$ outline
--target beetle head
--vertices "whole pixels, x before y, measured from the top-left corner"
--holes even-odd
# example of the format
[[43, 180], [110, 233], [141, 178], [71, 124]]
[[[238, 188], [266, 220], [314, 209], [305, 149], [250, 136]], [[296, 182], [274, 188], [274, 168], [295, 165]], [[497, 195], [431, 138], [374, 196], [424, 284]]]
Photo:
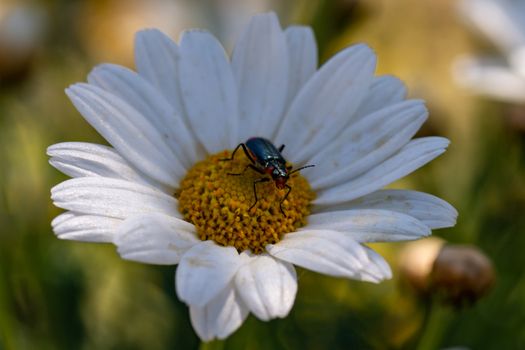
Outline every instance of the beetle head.
[[288, 180], [288, 176], [287, 175], [285, 176], [273, 177], [273, 179], [277, 188], [280, 189], [284, 189], [287, 181]]
[[270, 175], [278, 188], [283, 189], [289, 177], [289, 172], [285, 165], [275, 161], [266, 165], [266, 173]]
[[284, 168], [279, 167], [275, 167], [272, 172], [271, 174], [272, 178], [275, 183], [277, 188], [282, 189], [284, 188], [286, 183], [289, 178], [289, 176], [288, 171]]

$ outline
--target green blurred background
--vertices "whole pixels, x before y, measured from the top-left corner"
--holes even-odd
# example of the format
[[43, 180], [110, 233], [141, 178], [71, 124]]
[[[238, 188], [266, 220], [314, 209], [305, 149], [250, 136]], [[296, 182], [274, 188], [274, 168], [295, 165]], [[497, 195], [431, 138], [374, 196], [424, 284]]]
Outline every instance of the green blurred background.
[[[525, 106], [510, 105], [479, 98], [455, 85], [450, 69], [457, 55], [493, 50], [491, 46], [470, 32], [457, 15], [455, 0], [380, 0], [212, 1], [62, 0], [18, 1], [0, 0], [0, 40], [3, 20], [14, 8], [28, 12], [26, 46], [17, 51], [0, 47], [0, 349], [184, 349], [188, 348], [263, 349], [431, 349], [461, 347], [473, 349], [525, 349], [525, 150], [525, 131], [516, 120], [525, 119]], [[455, 206], [460, 214], [456, 228], [434, 231], [448, 242], [477, 245], [493, 262], [497, 279], [491, 292], [474, 304], [456, 308], [417, 295], [399, 281], [398, 260], [404, 244], [384, 244], [376, 246], [393, 267], [394, 279], [377, 285], [333, 278], [299, 270], [299, 290], [294, 308], [286, 319], [262, 322], [252, 316], [226, 341], [203, 345], [192, 330], [186, 306], [177, 300], [174, 290], [174, 268], [142, 265], [121, 260], [113, 246], [58, 240], [51, 231], [50, 220], [61, 212], [50, 203], [49, 189], [67, 178], [47, 164], [46, 147], [56, 142], [77, 141], [105, 143], [72, 106], [62, 91], [70, 84], [84, 80], [91, 67], [105, 61], [133, 67], [133, 33], [141, 27], [159, 27], [175, 38], [184, 27], [202, 27], [212, 29], [230, 49], [236, 34], [252, 13], [274, 8], [284, 26], [295, 23], [312, 25], [318, 40], [321, 62], [351, 43], [366, 42], [376, 50], [379, 58], [378, 73], [393, 73], [405, 81], [412, 97], [426, 99], [431, 114], [420, 135], [443, 135], [453, 140], [447, 154], [395, 185], [436, 194]]]

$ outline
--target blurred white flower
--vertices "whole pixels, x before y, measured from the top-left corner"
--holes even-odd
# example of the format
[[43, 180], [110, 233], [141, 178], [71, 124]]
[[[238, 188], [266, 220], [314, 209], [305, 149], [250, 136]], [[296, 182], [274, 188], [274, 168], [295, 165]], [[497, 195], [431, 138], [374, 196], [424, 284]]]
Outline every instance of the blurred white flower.
[[458, 60], [454, 68], [455, 77], [459, 83], [480, 94], [509, 102], [520, 103], [525, 102], [525, 2], [521, 0], [463, 0], [460, 4], [460, 12], [467, 22], [493, 43], [502, 52], [500, 57], [463, 57]]
[[0, 84], [3, 78], [8, 78], [18, 74], [27, 69], [39, 48], [43, 45], [44, 35], [46, 31], [47, 23], [46, 15], [42, 8], [33, 4], [15, 3], [7, 1], [0, 3]]
[[[240, 326], [250, 312], [263, 321], [288, 315], [298, 290], [295, 265], [328, 275], [375, 282], [391, 277], [391, 270], [383, 258], [364, 244], [368, 242], [410, 240], [429, 235], [431, 229], [454, 226], [457, 213], [447, 202], [428, 194], [405, 190], [381, 190], [385, 186], [419, 168], [444, 152], [449, 140], [437, 136], [411, 140], [429, 114], [422, 100], [407, 100], [405, 86], [393, 76], [375, 76], [376, 55], [363, 43], [342, 50], [317, 71], [317, 48], [311, 28], [295, 26], [282, 30], [275, 14], [255, 15], [239, 37], [230, 60], [218, 40], [204, 30], [185, 31], [178, 45], [158, 30], [147, 30], [137, 33], [135, 53], [137, 73], [116, 65], [100, 65], [91, 72], [86, 83], [75, 84], [65, 91], [82, 115], [113, 147], [75, 142], [52, 145], [48, 150], [52, 165], [73, 178], [52, 188], [53, 204], [68, 211], [53, 220], [53, 229], [60, 239], [115, 243], [122, 258], [146, 263], [176, 265], [176, 293], [190, 308], [191, 322], [201, 339], [225, 338]], [[295, 165], [316, 164], [287, 179], [293, 191], [280, 190], [271, 182], [257, 184], [258, 202], [253, 206], [255, 182], [262, 176], [248, 167], [250, 163], [241, 150], [232, 161], [223, 161], [235, 146], [253, 136], [266, 137], [277, 145], [287, 144], [282, 155]], [[231, 171], [247, 169], [241, 176], [229, 176]], [[281, 199], [290, 194], [283, 203], [284, 213], [280, 211]]]
[[133, 38], [138, 30], [151, 27], [159, 29], [171, 37], [176, 37], [187, 27], [198, 27], [209, 28], [221, 41], [228, 51], [233, 47], [233, 43], [241, 29], [246, 25], [252, 15], [268, 11], [277, 7], [281, 15], [291, 16], [289, 8], [297, 8], [307, 0], [289, 0], [285, 3], [277, 0], [204, 0], [200, 1], [186, 0], [108, 0], [104, 1], [85, 1], [79, 2], [77, 11], [83, 14], [75, 23], [84, 46], [95, 60], [104, 60], [110, 57], [115, 61], [132, 64]]
[[78, 26], [78, 32], [83, 45], [95, 60], [104, 60], [110, 57], [118, 62], [132, 63], [133, 43], [134, 35], [140, 29], [152, 27], [158, 28], [169, 35], [176, 36], [185, 28], [192, 25], [192, 22], [196, 20], [195, 12], [191, 6], [191, 2], [186, 0], [151, 0], [147, 1], [135, 0], [109, 0], [105, 1], [83, 1], [77, 3], [78, 11], [82, 14], [74, 24]]

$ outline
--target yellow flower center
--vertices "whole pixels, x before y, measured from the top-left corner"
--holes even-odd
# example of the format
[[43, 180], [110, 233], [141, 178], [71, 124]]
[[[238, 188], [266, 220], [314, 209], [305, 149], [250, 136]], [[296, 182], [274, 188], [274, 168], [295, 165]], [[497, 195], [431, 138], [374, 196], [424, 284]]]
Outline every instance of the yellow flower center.
[[[243, 171], [250, 162], [242, 152], [237, 152], [233, 160], [223, 160], [231, 157], [231, 151], [225, 151], [209, 157], [193, 166], [182, 181], [179, 189], [175, 195], [179, 202], [179, 209], [186, 220], [196, 226], [199, 238], [203, 240], [213, 240], [221, 246], [234, 246], [239, 252], [249, 250], [257, 254], [263, 252], [266, 245], [276, 243], [287, 233], [292, 232], [306, 224], [306, 218], [310, 212], [310, 202], [316, 197], [306, 179], [298, 172], [291, 175], [287, 183], [292, 189], [285, 201], [282, 201], [289, 189], [278, 189], [273, 181], [256, 183], [257, 203], [251, 208], [255, 202], [254, 191], [254, 181], [269, 175], [262, 175], [249, 168]], [[237, 176], [231, 175], [233, 173], [243, 173]], [[281, 200], [284, 214], [280, 210]]]

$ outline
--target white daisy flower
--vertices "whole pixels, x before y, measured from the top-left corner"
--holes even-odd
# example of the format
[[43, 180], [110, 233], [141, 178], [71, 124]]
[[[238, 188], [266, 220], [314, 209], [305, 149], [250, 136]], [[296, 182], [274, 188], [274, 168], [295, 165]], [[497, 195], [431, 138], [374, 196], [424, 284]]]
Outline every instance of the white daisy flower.
[[[393, 76], [374, 76], [376, 57], [371, 49], [362, 43], [341, 51], [318, 70], [316, 45], [311, 28], [295, 26], [282, 30], [274, 13], [254, 16], [236, 44], [230, 61], [219, 42], [210, 33], [200, 30], [185, 31], [178, 45], [158, 30], [146, 30], [136, 34], [136, 72], [114, 65], [99, 65], [88, 75], [88, 83], [74, 84], [65, 91], [85, 119], [110, 143], [111, 147], [87, 143], [69, 142], [49, 146], [50, 164], [73, 178], [52, 188], [53, 204], [67, 210], [51, 223], [58, 238], [115, 243], [122, 258], [152, 264], [178, 265], [175, 284], [178, 297], [189, 305], [192, 325], [201, 339], [225, 338], [239, 327], [250, 312], [263, 321], [288, 315], [297, 293], [296, 265], [322, 274], [375, 282], [391, 277], [391, 270], [382, 257], [366, 246], [366, 242], [412, 240], [429, 235], [431, 229], [454, 226], [457, 213], [447, 202], [428, 194], [404, 190], [381, 190], [387, 185], [417, 169], [443, 153], [450, 141], [437, 136], [410, 140], [428, 116], [424, 101], [408, 99], [402, 82]], [[255, 181], [265, 177], [253, 169], [241, 148], [230, 161], [232, 149], [253, 136], [266, 138], [276, 145], [287, 145], [281, 155], [296, 169], [309, 163], [316, 166], [294, 173], [279, 163], [288, 175], [264, 183]], [[252, 167], [265, 170], [271, 168], [255, 158]]]
[[501, 57], [474, 57], [466, 56], [457, 60], [454, 70], [455, 79], [462, 85], [480, 94], [504, 101], [516, 103], [525, 103], [525, 3], [521, 0], [463, 0], [459, 7], [460, 13], [469, 24], [494, 44], [501, 52]]

